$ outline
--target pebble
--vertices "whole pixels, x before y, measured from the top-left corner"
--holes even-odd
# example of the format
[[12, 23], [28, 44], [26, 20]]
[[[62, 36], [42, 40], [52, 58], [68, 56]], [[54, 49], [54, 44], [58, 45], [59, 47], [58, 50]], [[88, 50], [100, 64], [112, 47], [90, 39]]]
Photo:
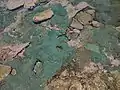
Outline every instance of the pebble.
[[120, 26], [119, 26], [115, 28], [117, 29], [116, 30], [120, 32]]
[[80, 34], [80, 30], [76, 29], [73, 29], [73, 32]]
[[100, 27], [102, 25], [97, 21], [92, 21], [92, 25], [95, 27]]
[[12, 75], [16, 75], [16, 70], [14, 69], [13, 68], [10, 74]]

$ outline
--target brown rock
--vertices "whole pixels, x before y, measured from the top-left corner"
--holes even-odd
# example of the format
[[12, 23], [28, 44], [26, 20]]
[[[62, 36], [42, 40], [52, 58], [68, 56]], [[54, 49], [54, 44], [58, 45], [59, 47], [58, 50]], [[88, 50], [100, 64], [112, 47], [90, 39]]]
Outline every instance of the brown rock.
[[93, 17], [89, 14], [85, 12], [81, 12], [79, 13], [75, 16], [75, 20], [76, 19], [84, 25], [88, 25], [92, 23], [91, 22], [93, 19]]
[[0, 63], [0, 81], [1, 81], [10, 74], [11, 70], [11, 67], [10, 66], [2, 65]]
[[90, 6], [88, 3], [83, 1], [84, 2], [81, 2], [75, 6], [75, 9], [79, 10], [79, 11], [84, 9], [88, 7], [94, 9], [94, 7]]
[[[1, 46], [0, 49], [0, 59], [1, 61], [10, 60], [15, 57], [17, 56], [23, 56], [24, 50], [25, 52], [25, 47], [29, 46], [30, 43], [26, 43], [22, 44], [18, 44], [12, 45]], [[19, 54], [20, 54], [21, 55], [19, 55]]]
[[81, 29], [79, 30], [83, 29], [83, 25], [75, 19], [73, 18], [72, 22], [70, 26], [77, 29]]
[[24, 0], [24, 8], [28, 8], [36, 6], [35, 5], [35, 3], [39, 0]]
[[44, 11], [36, 14], [33, 18], [33, 21], [36, 22], [40, 22], [51, 18], [54, 14], [52, 10], [50, 9], [48, 9]]

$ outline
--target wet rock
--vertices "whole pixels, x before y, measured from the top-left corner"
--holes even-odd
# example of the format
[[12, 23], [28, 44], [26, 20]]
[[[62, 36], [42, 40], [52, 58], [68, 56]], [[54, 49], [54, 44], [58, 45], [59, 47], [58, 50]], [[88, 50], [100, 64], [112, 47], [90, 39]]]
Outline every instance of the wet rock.
[[81, 29], [79, 30], [83, 29], [83, 25], [75, 19], [73, 18], [72, 22], [70, 26], [77, 29]]
[[79, 10], [75, 10], [74, 6], [72, 4], [68, 4], [65, 8], [68, 14], [68, 18], [70, 19], [74, 17], [78, 11]]
[[114, 59], [115, 60], [111, 60], [111, 63], [112, 67], [116, 67], [120, 66], [120, 60]]
[[79, 34], [79, 30], [75, 30], [74, 32], [74, 28], [73, 30], [68, 32], [67, 35], [68, 38], [73, 40], [77, 39], [80, 33]]
[[67, 4], [67, 6], [65, 8], [68, 13], [68, 15], [69, 19], [73, 18], [79, 11], [81, 11], [86, 8], [89, 7], [93, 9], [94, 8], [87, 3], [85, 2], [80, 2], [80, 3], [75, 6], [74, 6], [71, 4]]
[[86, 12], [94, 17], [95, 17], [95, 10], [90, 9], [92, 10], [87, 10]]
[[[30, 43], [24, 43], [24, 44], [16, 44], [14, 45], [12, 44], [12, 45], [5, 45], [0, 47], [0, 61], [5, 62], [6, 60], [10, 60], [13, 59], [14, 57], [19, 56], [19, 54], [21, 54], [20, 56], [24, 53], [24, 49], [25, 49], [25, 47], [29, 46]], [[21, 52], [22, 52], [22, 53]]]
[[11, 70], [11, 67], [10, 66], [2, 65], [0, 63], [0, 81], [1, 81], [10, 74]]
[[13, 68], [10, 74], [12, 75], [16, 75], [16, 70], [14, 69]]
[[73, 29], [73, 32], [80, 34], [80, 30], [76, 29]]
[[93, 19], [93, 17], [89, 14], [85, 12], [80, 12], [75, 16], [75, 20], [76, 19], [84, 25], [88, 25], [92, 23], [91, 22]]
[[101, 26], [101, 25], [102, 24], [97, 21], [92, 21], [92, 25], [95, 27], [97, 27], [97, 28]]
[[24, 8], [31, 9], [33, 9], [35, 6], [37, 2], [38, 4], [38, 0], [24, 0]]
[[116, 30], [120, 32], [120, 26], [119, 26], [115, 28], [117, 29]]
[[18, 8], [24, 5], [24, 0], [8, 0], [7, 4], [6, 5], [9, 10], [17, 9]]
[[79, 48], [83, 46], [80, 42], [79, 40], [71, 40], [67, 42], [70, 47], [72, 47]]
[[35, 64], [34, 69], [33, 67], [33, 72], [36, 74], [40, 74], [42, 70], [42, 67], [43, 65], [41, 61], [37, 61]]
[[98, 45], [94, 44], [91, 44], [89, 43], [85, 45], [85, 48], [91, 51], [98, 53], [100, 53], [100, 50]]
[[52, 10], [50, 9], [48, 9], [44, 11], [36, 14], [33, 18], [33, 21], [37, 23], [37, 22], [41, 22], [45, 20], [50, 19], [54, 14]]
[[90, 6], [88, 3], [83, 1], [84, 2], [81, 2], [75, 6], [75, 9], [80, 11], [88, 7], [94, 9], [94, 7]]
[[85, 25], [84, 28], [85, 29], [89, 30], [93, 29], [93, 26], [89, 25]]
[[66, 7], [69, 2], [68, 0], [48, 0], [50, 2], [46, 5], [48, 6], [49, 5], [61, 4], [64, 8], [65, 5]]
[[0, 7], [5, 7], [6, 6], [6, 2], [8, 1], [5, 0], [0, 0]]

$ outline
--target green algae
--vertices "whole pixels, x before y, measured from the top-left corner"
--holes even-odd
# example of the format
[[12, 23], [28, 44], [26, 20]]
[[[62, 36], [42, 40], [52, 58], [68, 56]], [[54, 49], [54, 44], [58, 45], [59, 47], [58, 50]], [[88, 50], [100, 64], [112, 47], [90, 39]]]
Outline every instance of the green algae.
[[[118, 37], [119, 35], [119, 33], [114, 27], [110, 26], [105, 26], [105, 28], [95, 29], [93, 30], [93, 34], [92, 39], [95, 45], [96, 44], [98, 46], [99, 46], [100, 53], [96, 52], [95, 54], [95, 50], [93, 53], [92, 54], [92, 59], [95, 61], [100, 62], [104, 62], [104, 64], [107, 59], [106, 55], [104, 54], [106, 53], [110, 55], [114, 55], [112, 56], [116, 57], [116, 55], [119, 55], [119, 51], [120, 49], [118, 45], [119, 41]], [[93, 49], [96, 50], [94, 46]]]
[[0, 7], [0, 28], [4, 28], [9, 25], [14, 21], [15, 21], [14, 18], [15, 14], [16, 16], [16, 11], [12, 12], [13, 11], [8, 11], [8, 10], [2, 7]]
[[[63, 29], [58, 31], [52, 30], [46, 29], [46, 28], [41, 26], [41, 24], [34, 24], [32, 20], [32, 19], [36, 12], [39, 12], [45, 9], [41, 7], [40, 7], [31, 12], [28, 12], [25, 16], [20, 27], [18, 27], [19, 29], [16, 28], [15, 32], [12, 30], [9, 32], [4, 33], [4, 35], [0, 43], [5, 44], [21, 43], [30, 42], [30, 46], [26, 48], [25, 54], [24, 52], [25, 57], [23, 58], [14, 59], [13, 61], [7, 63], [10, 65], [14, 68], [16, 69], [17, 73], [15, 76], [10, 76], [6, 79], [6, 83], [2, 88], [1, 86], [1, 90], [32, 90], [34, 89], [39, 90], [43, 90], [44, 85], [48, 79], [50, 79], [56, 72], [56, 71], [60, 69], [62, 65], [63, 65], [70, 62], [71, 59], [74, 54], [73, 49], [69, 47], [68, 46], [66, 42], [68, 41], [66, 37], [67, 36], [62, 35], [68, 27], [67, 16], [64, 16], [66, 13], [65, 9], [61, 6], [59, 5], [54, 6], [56, 7], [52, 6], [52, 9], [56, 8], [53, 10], [55, 13], [55, 15], [49, 22], [55, 21], [55, 25], [56, 24]], [[39, 60], [41, 61], [43, 65], [43, 69], [41, 73], [37, 75], [33, 72], [34, 65], [37, 60]], [[60, 17], [66, 19], [58, 23], [56, 21], [56, 17], [58, 20], [58, 17]], [[58, 16], [58, 12], [61, 16]], [[60, 13], [64, 13], [62, 15]], [[60, 10], [61, 8], [61, 12]]]

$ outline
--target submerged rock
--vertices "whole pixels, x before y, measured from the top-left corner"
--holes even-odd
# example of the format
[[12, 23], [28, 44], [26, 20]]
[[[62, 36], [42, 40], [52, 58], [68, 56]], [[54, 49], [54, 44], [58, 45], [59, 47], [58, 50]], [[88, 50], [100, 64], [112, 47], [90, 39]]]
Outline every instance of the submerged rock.
[[36, 14], [33, 18], [33, 21], [36, 22], [40, 22], [51, 18], [54, 14], [52, 10], [50, 9], [48, 9], [44, 11]]
[[13, 68], [10, 74], [12, 75], [16, 75], [16, 70], [14, 69]]
[[35, 65], [33, 70], [35, 74], [40, 74], [42, 70], [42, 66], [43, 66], [41, 61], [37, 61], [35, 64]]
[[92, 21], [92, 25], [95, 27], [100, 27], [101, 25], [102, 24], [97, 21]]
[[9, 10], [17, 9], [18, 8], [24, 5], [24, 0], [8, 0], [7, 4], [6, 5]]

